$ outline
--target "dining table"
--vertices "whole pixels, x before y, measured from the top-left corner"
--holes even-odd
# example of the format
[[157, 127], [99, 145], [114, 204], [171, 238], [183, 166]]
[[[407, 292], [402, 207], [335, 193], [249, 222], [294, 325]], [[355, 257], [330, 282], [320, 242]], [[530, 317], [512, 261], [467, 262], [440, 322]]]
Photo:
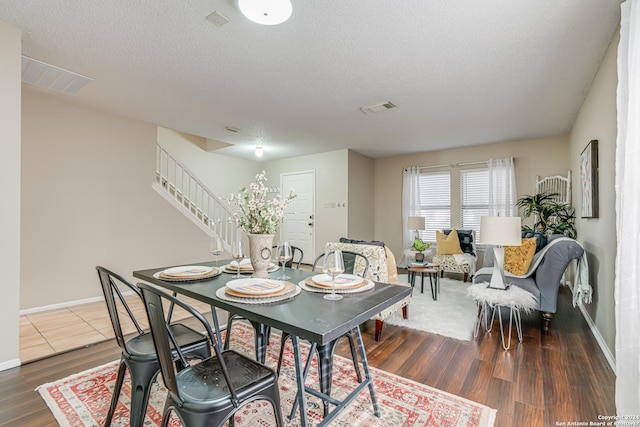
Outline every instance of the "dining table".
[[[360, 329], [360, 325], [388, 307], [408, 296], [412, 289], [407, 287], [375, 282], [366, 291], [343, 294], [343, 299], [335, 301], [324, 299], [323, 293], [304, 290], [301, 282], [317, 273], [308, 270], [285, 268], [285, 274], [291, 277], [288, 281], [302, 288], [295, 296], [282, 301], [256, 304], [227, 299], [220, 293], [230, 281], [236, 279], [235, 274], [223, 273], [211, 278], [183, 282], [164, 280], [159, 274], [169, 268], [181, 266], [165, 266], [133, 271], [133, 277], [173, 292], [211, 305], [216, 329], [219, 330], [215, 308], [222, 309], [249, 320], [255, 329], [256, 360], [264, 363], [271, 327], [290, 335], [292, 339], [297, 387], [297, 396], [289, 418], [295, 417], [296, 406], [299, 406], [301, 427], [307, 425], [305, 392], [320, 398], [324, 405], [324, 417], [319, 426], [327, 425], [368, 386], [375, 415], [380, 415]], [[337, 340], [349, 332], [355, 335], [365, 377], [344, 400], [340, 401], [330, 396], [333, 364], [333, 353]], [[320, 381], [319, 390], [304, 385], [309, 366], [301, 360], [300, 340], [309, 341], [318, 352], [318, 365]], [[189, 265], [214, 266], [214, 262], [206, 261]], [[270, 278], [274, 279], [283, 273], [279, 270], [270, 274]], [[314, 356], [309, 353], [307, 363]], [[335, 405], [329, 412], [329, 404]]]

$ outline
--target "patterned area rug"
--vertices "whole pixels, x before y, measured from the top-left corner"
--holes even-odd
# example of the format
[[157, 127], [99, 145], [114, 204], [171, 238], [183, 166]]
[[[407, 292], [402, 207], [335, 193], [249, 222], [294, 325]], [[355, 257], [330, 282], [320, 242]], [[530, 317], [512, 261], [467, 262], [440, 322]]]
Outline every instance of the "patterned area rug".
[[[411, 301], [408, 307], [408, 319], [403, 319], [400, 311], [394, 313], [386, 319], [384, 323], [437, 334], [460, 340], [471, 340], [478, 311], [475, 300], [467, 294], [467, 289], [472, 284], [447, 278], [440, 278], [440, 292], [436, 301], [432, 299], [429, 278], [425, 276], [424, 293], [420, 293], [420, 276], [417, 275]], [[406, 275], [399, 275], [399, 281], [408, 282]]]
[[[381, 426], [422, 426], [481, 427], [493, 425], [496, 414], [495, 410], [471, 401], [377, 369], [372, 369], [377, 399], [380, 406], [380, 418], [374, 416], [368, 391], [363, 392], [340, 415], [332, 425], [341, 426]], [[117, 371], [117, 361], [41, 386], [37, 389], [61, 426], [101, 426], [108, 410]], [[299, 425], [299, 412], [294, 420], [288, 420], [296, 389], [292, 347], [289, 340], [279, 381], [281, 394], [281, 405], [286, 427]], [[236, 426], [275, 426], [271, 405], [267, 402], [259, 401], [247, 405], [235, 415]], [[354, 387], [356, 380], [351, 360], [335, 355], [332, 395], [339, 398], [348, 394]], [[159, 377], [157, 384], [153, 386], [144, 426], [160, 426], [166, 391]], [[253, 354], [253, 333], [250, 327], [238, 321], [233, 328], [232, 347], [249, 355]], [[112, 426], [125, 426], [129, 424], [128, 413], [130, 390], [129, 379], [127, 375]], [[322, 403], [317, 399], [308, 395], [308, 414], [309, 425], [315, 425], [322, 420]], [[279, 349], [279, 336], [272, 334], [266, 364], [272, 367], [276, 366]], [[307, 380], [308, 385], [318, 385], [315, 361]], [[169, 425], [176, 427], [182, 425], [175, 417]], [[308, 346], [303, 348], [303, 359], [307, 356]]]

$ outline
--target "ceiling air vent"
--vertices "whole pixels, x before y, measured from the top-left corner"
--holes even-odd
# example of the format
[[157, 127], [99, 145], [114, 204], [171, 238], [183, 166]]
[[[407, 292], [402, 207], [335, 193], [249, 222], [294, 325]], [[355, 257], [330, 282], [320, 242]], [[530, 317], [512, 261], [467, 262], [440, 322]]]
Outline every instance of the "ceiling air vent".
[[48, 89], [69, 95], [74, 95], [87, 83], [93, 79], [28, 57], [22, 55], [22, 82], [39, 87]]
[[394, 108], [396, 108], [396, 105], [390, 101], [386, 101], [381, 103], [370, 105], [371, 106], [360, 107], [360, 110], [365, 114], [370, 114], [377, 113], [388, 110]]

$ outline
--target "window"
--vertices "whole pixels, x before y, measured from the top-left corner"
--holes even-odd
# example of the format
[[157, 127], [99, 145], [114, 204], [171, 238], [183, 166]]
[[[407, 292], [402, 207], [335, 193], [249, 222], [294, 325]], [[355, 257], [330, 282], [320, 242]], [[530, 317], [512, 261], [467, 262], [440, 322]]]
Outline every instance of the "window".
[[426, 241], [435, 242], [435, 231], [450, 228], [451, 220], [451, 184], [450, 171], [435, 172], [423, 173], [420, 176], [420, 197], [421, 201], [420, 214], [426, 217], [426, 230], [420, 232], [420, 238]]
[[479, 238], [480, 226], [480, 220], [481, 216], [487, 216], [489, 211], [488, 207], [489, 201], [489, 188], [488, 169], [483, 168], [481, 169], [468, 169], [460, 171], [460, 183], [461, 205], [460, 219], [461, 229], [470, 229], [475, 231], [476, 242]]

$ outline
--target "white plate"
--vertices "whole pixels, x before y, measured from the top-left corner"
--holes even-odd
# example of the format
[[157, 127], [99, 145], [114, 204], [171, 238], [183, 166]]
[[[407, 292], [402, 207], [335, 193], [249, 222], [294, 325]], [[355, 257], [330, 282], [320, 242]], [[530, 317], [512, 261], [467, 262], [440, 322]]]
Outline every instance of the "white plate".
[[241, 293], [251, 295], [261, 295], [270, 294], [282, 290], [285, 286], [284, 282], [270, 279], [250, 278], [238, 279], [229, 281], [226, 285], [228, 288]]
[[[337, 276], [335, 280], [335, 286], [336, 288], [353, 286], [363, 282], [363, 278], [359, 276], [351, 274], [342, 274]], [[326, 286], [332, 286], [332, 280], [330, 276], [326, 274], [320, 274], [312, 277], [313, 282]]]
[[169, 268], [163, 271], [164, 275], [175, 277], [189, 277], [205, 275], [209, 274], [213, 271], [213, 267], [205, 266], [191, 265], [186, 266], [181, 266], [177, 267]]
[[[240, 270], [241, 272], [246, 271], [253, 271], [253, 267], [252, 267], [250, 259], [244, 259], [240, 261]], [[230, 270], [237, 271], [238, 267], [238, 263], [236, 261], [232, 261], [226, 266], [228, 270]], [[277, 266], [272, 261], [269, 265], [268, 269], [272, 269], [274, 267], [279, 267]]]

